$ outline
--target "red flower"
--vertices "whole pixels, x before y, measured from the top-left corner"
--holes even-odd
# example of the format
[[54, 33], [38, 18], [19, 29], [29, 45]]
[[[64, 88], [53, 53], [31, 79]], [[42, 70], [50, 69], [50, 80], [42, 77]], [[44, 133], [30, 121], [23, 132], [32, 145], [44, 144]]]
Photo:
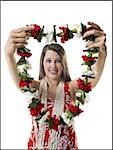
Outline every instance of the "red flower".
[[39, 33], [40, 33], [41, 29], [42, 28], [38, 25], [34, 24], [31, 25], [35, 27], [33, 28], [35, 29], [31, 30], [31, 35], [32, 37], [36, 38]]
[[45, 142], [48, 146], [48, 141], [50, 134], [49, 133], [49, 129], [47, 129], [45, 135], [44, 144]]
[[23, 52], [17, 52], [18, 55], [22, 57], [27, 57], [27, 58], [31, 56], [32, 54], [27, 52], [21, 53]]
[[81, 113], [82, 112], [84, 112], [80, 109], [79, 108], [79, 107], [72, 105], [74, 104], [69, 104], [69, 106], [68, 107], [71, 112], [76, 115], [77, 113], [77, 115]]
[[59, 119], [55, 116], [57, 115], [54, 115], [53, 120], [53, 124], [52, 128], [56, 130], [57, 131], [58, 131]]
[[89, 57], [85, 55], [82, 56], [83, 60], [83, 61], [88, 62], [95, 61], [95, 57]]
[[91, 82], [90, 82], [86, 84], [85, 84], [84, 80], [83, 80], [79, 78], [77, 81], [79, 89], [84, 90], [82, 91], [87, 92], [91, 91], [91, 87], [92, 88]]
[[69, 38], [69, 31], [68, 27], [59, 27], [59, 29], [63, 30], [63, 32], [61, 37], [61, 41], [63, 44], [66, 40], [67, 42]]
[[20, 80], [19, 85], [20, 89], [21, 87], [25, 87], [26, 86], [27, 88], [32, 81], [28, 81]]
[[44, 103], [43, 105], [40, 101], [35, 108], [30, 108], [30, 112], [32, 116], [38, 116], [41, 111], [42, 108], [44, 108]]
[[28, 145], [28, 150], [32, 150], [31, 149], [33, 146], [33, 142], [30, 138], [29, 140]]

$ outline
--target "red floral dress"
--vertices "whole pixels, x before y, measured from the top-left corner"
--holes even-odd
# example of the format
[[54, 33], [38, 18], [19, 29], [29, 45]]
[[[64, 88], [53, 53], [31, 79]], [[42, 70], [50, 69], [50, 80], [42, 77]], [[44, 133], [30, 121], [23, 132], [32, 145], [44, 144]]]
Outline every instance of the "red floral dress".
[[[61, 125], [60, 132], [58, 129], [58, 135], [60, 135], [59, 140], [57, 143], [57, 149], [64, 150], [78, 150], [78, 145], [76, 135], [74, 128], [74, 124], [70, 126], [66, 125]], [[34, 122], [33, 124], [31, 133], [31, 137], [29, 139], [28, 146], [28, 150], [37, 150], [41, 148], [38, 148], [38, 145], [36, 145], [36, 140], [40, 140], [35, 136], [37, 136], [35, 130], [36, 127], [37, 129], [37, 134], [39, 134], [39, 130], [40, 126], [39, 127], [38, 123], [34, 125]], [[65, 83], [64, 86], [64, 112], [71, 100], [69, 88], [68, 83]], [[44, 139], [43, 148], [41, 149], [46, 150], [50, 148], [48, 148], [49, 140], [50, 136], [51, 138], [51, 130], [47, 125], [44, 133], [46, 133], [43, 136]], [[52, 99], [48, 98], [47, 101], [47, 109], [49, 112], [51, 116], [52, 113], [54, 102]], [[43, 126], [42, 127], [43, 129]]]

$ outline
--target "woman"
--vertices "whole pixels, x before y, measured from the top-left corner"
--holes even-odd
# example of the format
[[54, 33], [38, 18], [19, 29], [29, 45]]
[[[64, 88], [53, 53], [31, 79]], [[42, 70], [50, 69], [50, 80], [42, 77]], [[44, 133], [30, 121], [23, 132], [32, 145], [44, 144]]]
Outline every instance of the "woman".
[[[58, 126], [56, 130], [51, 130], [47, 125], [44, 121], [45, 121], [49, 115], [49, 117], [53, 117], [54, 116], [56, 118], [60, 116], [65, 110], [74, 98], [76, 89], [77, 89], [77, 82], [75, 78], [75, 80], [71, 80], [68, 69], [65, 52], [62, 46], [54, 43], [55, 44], [51, 44], [47, 45], [43, 48], [40, 60], [40, 64], [39, 81], [33, 81], [30, 86], [33, 88], [37, 89], [38, 92], [39, 90], [39, 96], [43, 103], [44, 107], [48, 112], [48, 116], [44, 116], [45, 118], [43, 122], [40, 122], [40, 120], [37, 124], [33, 117], [32, 118], [33, 126], [30, 139], [29, 138], [28, 147], [29, 150], [40, 149], [71, 149], [76, 150], [78, 149], [78, 145], [76, 135], [74, 128], [74, 124], [69, 125], [71, 126], [66, 125], [62, 125]], [[12, 77], [17, 87], [19, 88], [19, 85], [20, 79], [18, 75], [18, 69], [16, 66], [16, 61], [14, 55], [16, 49], [19, 48], [24, 47], [28, 38], [30, 37], [30, 31], [34, 28], [31, 26], [27, 26], [12, 31], [6, 44], [5, 49], [5, 53], [9, 68]], [[95, 79], [89, 79], [92, 85], [93, 89], [97, 84], [100, 78], [103, 71], [104, 66], [107, 54], [106, 49], [105, 43], [106, 39], [106, 36], [104, 32], [97, 24], [90, 22], [88, 22], [91, 28], [83, 34], [83, 39], [85, 39], [89, 36], [92, 35], [96, 36], [95, 41], [90, 42], [88, 41], [86, 45], [87, 49], [90, 49], [95, 47], [99, 47], [99, 54], [98, 59], [95, 65], [96, 76]]]

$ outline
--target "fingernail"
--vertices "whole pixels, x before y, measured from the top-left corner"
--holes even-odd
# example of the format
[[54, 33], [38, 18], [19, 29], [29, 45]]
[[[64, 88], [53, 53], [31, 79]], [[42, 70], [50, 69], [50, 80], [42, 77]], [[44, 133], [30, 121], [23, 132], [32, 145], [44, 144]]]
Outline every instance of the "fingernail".
[[27, 42], [23, 45], [27, 45], [29, 43]]

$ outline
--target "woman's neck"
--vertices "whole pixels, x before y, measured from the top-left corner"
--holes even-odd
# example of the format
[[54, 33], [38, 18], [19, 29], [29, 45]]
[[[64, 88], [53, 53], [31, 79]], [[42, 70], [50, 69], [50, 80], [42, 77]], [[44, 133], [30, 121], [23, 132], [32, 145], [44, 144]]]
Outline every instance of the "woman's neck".
[[49, 86], [49, 87], [53, 87], [57, 86], [60, 80], [58, 80], [50, 79], [46, 77], [47, 82]]

